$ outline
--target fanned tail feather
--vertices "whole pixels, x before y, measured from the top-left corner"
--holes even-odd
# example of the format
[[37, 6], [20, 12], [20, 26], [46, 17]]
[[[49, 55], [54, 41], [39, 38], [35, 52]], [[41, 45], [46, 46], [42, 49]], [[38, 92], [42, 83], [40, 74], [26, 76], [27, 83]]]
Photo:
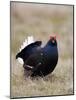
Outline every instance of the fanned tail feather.
[[19, 50], [20, 51], [26, 47], [28, 45], [34, 42], [34, 37], [32, 36], [28, 36], [25, 40], [21, 46]]
[[[19, 49], [19, 51], [20, 53], [22, 49], [23, 49], [28, 45], [34, 42], [34, 37], [32, 36], [28, 36], [23, 43]], [[22, 58], [18, 58], [19, 63], [22, 64], [24, 63]]]

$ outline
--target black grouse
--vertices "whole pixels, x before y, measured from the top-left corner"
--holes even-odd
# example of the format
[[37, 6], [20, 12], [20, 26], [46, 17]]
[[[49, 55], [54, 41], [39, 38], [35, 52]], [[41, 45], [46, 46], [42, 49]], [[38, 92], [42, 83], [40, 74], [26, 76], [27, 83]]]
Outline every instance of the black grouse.
[[23, 50], [16, 55], [16, 60], [18, 57], [23, 59], [24, 63], [23, 65], [24, 69], [32, 72], [31, 76], [33, 77], [34, 76], [45, 76], [52, 72], [53, 72], [53, 71], [57, 64], [58, 60], [58, 51], [56, 37], [52, 36], [51, 35], [50, 39], [44, 47], [41, 47], [42, 42], [40, 41], [36, 41], [30, 44], [23, 49], [21, 49]]

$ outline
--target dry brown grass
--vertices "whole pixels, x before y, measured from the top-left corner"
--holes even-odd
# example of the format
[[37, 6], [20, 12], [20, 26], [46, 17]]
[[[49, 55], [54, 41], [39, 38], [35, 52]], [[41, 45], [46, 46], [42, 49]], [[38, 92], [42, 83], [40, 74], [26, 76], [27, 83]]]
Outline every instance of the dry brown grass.
[[[39, 96], [56, 95], [60, 95], [73, 94], [73, 8], [72, 6], [68, 6], [50, 5], [43, 5], [38, 4], [34, 5], [35, 4], [14, 3], [15, 2], [11, 3], [11, 97], [22, 97], [27, 96], [25, 97], [32, 96]], [[52, 33], [56, 33], [57, 36], [59, 36], [59, 38], [57, 37], [58, 44], [59, 58], [58, 63], [53, 73], [43, 78], [38, 77], [40, 78], [31, 79], [30, 77], [25, 79], [23, 67], [17, 62], [15, 58], [16, 54], [18, 51], [20, 46], [24, 40], [28, 35], [32, 35], [34, 36], [36, 40], [42, 40], [44, 45], [48, 40], [50, 35], [52, 35]]]

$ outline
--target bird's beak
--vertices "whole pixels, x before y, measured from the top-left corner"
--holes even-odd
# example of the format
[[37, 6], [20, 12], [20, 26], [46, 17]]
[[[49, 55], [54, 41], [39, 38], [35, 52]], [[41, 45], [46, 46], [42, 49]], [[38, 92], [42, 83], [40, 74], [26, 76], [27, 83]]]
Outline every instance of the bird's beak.
[[53, 44], [55, 41], [56, 40], [52, 40]]

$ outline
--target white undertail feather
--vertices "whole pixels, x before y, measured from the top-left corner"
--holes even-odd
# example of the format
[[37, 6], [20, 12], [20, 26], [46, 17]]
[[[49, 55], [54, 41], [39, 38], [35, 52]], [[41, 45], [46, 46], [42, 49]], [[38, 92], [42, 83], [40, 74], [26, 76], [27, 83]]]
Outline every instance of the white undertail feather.
[[24, 63], [23, 59], [21, 58], [19, 58], [17, 59], [20, 64], [23, 65]]
[[20, 51], [26, 47], [28, 43], [27, 39], [26, 39], [21, 46], [19, 50]]
[[32, 36], [28, 36], [27, 40], [28, 44], [30, 44], [34, 42], [34, 37]]
[[34, 42], [34, 37], [32, 36], [28, 36], [25, 40], [21, 46], [19, 50], [20, 51], [26, 47], [28, 45]]
[[[25, 40], [21, 46], [19, 50], [19, 52], [23, 49], [28, 45], [34, 42], [34, 37], [32, 36], [28, 36]], [[24, 63], [23, 60], [24, 59], [18, 58], [19, 63], [22, 64]]]

